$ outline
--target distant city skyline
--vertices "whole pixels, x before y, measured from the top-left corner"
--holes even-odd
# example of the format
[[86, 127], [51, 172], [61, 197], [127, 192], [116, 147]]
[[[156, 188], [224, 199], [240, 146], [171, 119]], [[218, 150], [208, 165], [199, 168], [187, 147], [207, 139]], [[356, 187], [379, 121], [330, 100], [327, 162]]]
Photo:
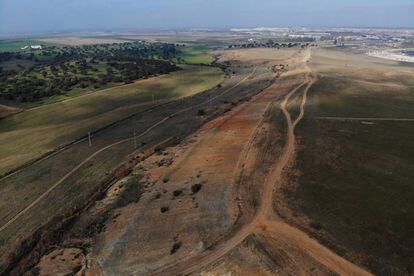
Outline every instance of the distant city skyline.
[[305, 26], [310, 27], [351, 27], [414, 28], [414, 0], [350, 0], [346, 1], [310, 0], [294, 0], [286, 1], [258, 0], [254, 1], [240, 0], [221, 1], [217, 0], [162, 0], [144, 1], [122, 0], [73, 0], [69, 1], [61, 0], [0, 0], [0, 34], [9, 34], [75, 31], [86, 31], [137, 30], [149, 30], [203, 28], [221, 29], [251, 27]]

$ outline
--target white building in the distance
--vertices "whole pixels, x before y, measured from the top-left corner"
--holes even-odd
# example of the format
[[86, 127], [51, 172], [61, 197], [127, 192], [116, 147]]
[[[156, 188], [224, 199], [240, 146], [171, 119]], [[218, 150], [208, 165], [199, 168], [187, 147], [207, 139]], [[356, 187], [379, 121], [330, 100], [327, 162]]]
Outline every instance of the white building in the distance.
[[42, 49], [42, 45], [27, 45], [23, 47], [20, 49], [25, 50], [29, 48], [35, 50], [37, 50]]

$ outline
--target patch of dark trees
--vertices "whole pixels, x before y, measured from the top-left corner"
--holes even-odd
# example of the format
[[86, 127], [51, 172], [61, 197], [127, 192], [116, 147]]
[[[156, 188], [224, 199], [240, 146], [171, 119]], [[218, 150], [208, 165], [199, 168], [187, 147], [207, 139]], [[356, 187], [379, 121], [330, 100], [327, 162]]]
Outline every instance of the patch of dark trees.
[[[236, 44], [232, 44], [227, 47], [229, 48], [278, 48], [276, 49], [284, 48], [301, 47], [303, 48], [311, 45], [309, 44], [315, 40], [310, 38], [309, 38], [309, 41], [295, 42], [275, 42], [271, 39], [266, 42], [261, 42], [257, 41], [246, 43]], [[301, 38], [304, 39], [306, 38]]]
[[[77, 87], [83, 88], [92, 87], [97, 88], [102, 87], [109, 83], [130, 83], [136, 80], [180, 70], [177, 66], [169, 60], [176, 57], [177, 52], [174, 44], [162, 43], [128, 42], [120, 44], [89, 45], [83, 46], [67, 46], [61, 47], [51, 46], [37, 52], [12, 52], [0, 53], [0, 97], [9, 100], [23, 102], [33, 102], [45, 97], [62, 94]], [[1, 67], [2, 63], [10, 60], [17, 61], [17, 68], [7, 70]], [[34, 65], [27, 68], [18, 63], [21, 60], [31, 61]], [[97, 67], [103, 67], [103, 70], [98, 70]]]

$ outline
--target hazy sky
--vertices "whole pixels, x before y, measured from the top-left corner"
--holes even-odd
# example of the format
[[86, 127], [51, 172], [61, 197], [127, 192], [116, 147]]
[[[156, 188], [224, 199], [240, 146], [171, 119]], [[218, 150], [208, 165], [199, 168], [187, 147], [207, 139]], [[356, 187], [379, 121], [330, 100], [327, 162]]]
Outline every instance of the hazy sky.
[[72, 30], [111, 30], [132, 28], [137, 30], [152, 29], [197, 28], [212, 28], [272, 26], [330, 26], [334, 27], [343, 26], [366, 27], [414, 27], [414, 0], [290, 0], [286, 1], [274, 0], [0, 0], [0, 33], [6, 34]]

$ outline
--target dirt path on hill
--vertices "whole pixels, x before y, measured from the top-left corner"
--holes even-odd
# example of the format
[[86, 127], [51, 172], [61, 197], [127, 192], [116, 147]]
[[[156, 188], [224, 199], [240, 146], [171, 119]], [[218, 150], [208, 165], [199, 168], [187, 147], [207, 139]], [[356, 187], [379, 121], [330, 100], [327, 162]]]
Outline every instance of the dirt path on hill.
[[[287, 123], [287, 140], [280, 157], [277, 161], [264, 181], [264, 186], [261, 198], [260, 206], [255, 216], [251, 222], [246, 224], [240, 229], [230, 238], [219, 244], [211, 250], [204, 251], [203, 253], [194, 257], [164, 266], [152, 272], [151, 275], [185, 275], [197, 272], [213, 264], [218, 261], [228, 253], [242, 243], [246, 238], [252, 234], [259, 234], [269, 236], [281, 242], [282, 246], [281, 250], [288, 253], [294, 248], [298, 250], [302, 254], [292, 256], [292, 261], [306, 272], [307, 269], [301, 260], [306, 256], [316, 261], [320, 266], [340, 275], [370, 275], [370, 273], [339, 256], [310, 237], [305, 233], [287, 224], [274, 212], [273, 205], [274, 196], [280, 187], [283, 177], [283, 172], [290, 164], [294, 159], [296, 147], [296, 142], [294, 132], [296, 126], [304, 116], [307, 94], [310, 88], [316, 80], [316, 77], [306, 65], [306, 63], [310, 58], [310, 50], [308, 49], [303, 53], [301, 57], [295, 57], [294, 61], [299, 60], [307, 71], [306, 76], [306, 80], [286, 95], [280, 105]], [[291, 115], [287, 109], [290, 98], [304, 87], [300, 109], [300, 113], [296, 119], [292, 120]]]
[[198, 104], [185, 108], [165, 117], [145, 130], [144, 132], [139, 135], [135, 137], [134, 136], [116, 142], [106, 146], [98, 150], [86, 158], [82, 161], [69, 172], [56, 182], [42, 194], [38, 197], [31, 203], [19, 212], [12, 218], [6, 223], [0, 227], [0, 232], [1, 232], [14, 222], [24, 215], [26, 213], [34, 206], [59, 186], [63, 182], [69, 177], [81, 168], [85, 164], [96, 156], [104, 151], [117, 145], [132, 141], [135, 139], [142, 137], [150, 132], [155, 128], [162, 124], [168, 120], [180, 114], [190, 110], [196, 108], [200, 107], [226, 94], [243, 83], [255, 74], [257, 67], [254, 67], [251, 73], [244, 78], [239, 82], [232, 86], [216, 96], [212, 97], [208, 100]]

